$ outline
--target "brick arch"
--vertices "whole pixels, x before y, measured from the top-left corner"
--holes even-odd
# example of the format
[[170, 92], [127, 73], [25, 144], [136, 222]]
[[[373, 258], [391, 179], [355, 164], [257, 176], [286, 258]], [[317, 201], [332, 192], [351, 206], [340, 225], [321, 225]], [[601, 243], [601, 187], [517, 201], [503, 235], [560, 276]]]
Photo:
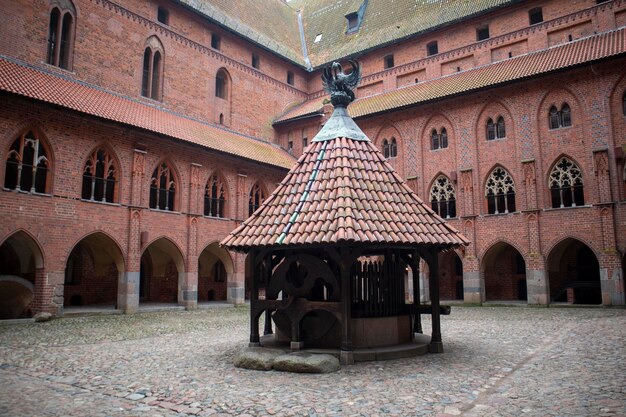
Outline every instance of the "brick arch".
[[619, 76], [611, 88], [609, 96], [609, 100], [612, 108], [617, 104], [619, 107], [618, 115], [619, 114], [623, 115], [621, 107], [624, 94], [626, 94], [626, 74]]
[[[455, 126], [452, 121], [451, 118], [442, 112], [440, 111], [431, 115], [422, 126], [418, 136], [428, 147], [430, 150], [430, 135], [433, 128], [439, 132], [443, 126], [446, 128], [448, 135], [448, 144], [453, 143], [456, 137], [457, 133]], [[443, 119], [443, 123], [438, 122]], [[428, 141], [424, 141], [425, 137]], [[428, 134], [427, 138], [424, 136]]]
[[382, 151], [382, 143], [385, 138], [390, 141], [392, 137], [396, 139], [396, 141], [398, 148], [398, 157], [402, 157], [404, 154], [404, 141], [399, 129], [391, 122], [385, 122], [378, 131], [375, 136], [374, 144]]
[[42, 246], [33, 234], [27, 230], [22, 228], [13, 231], [6, 235], [4, 239], [0, 240], [0, 246], [6, 243], [9, 239], [14, 238], [19, 238], [22, 234], [26, 238], [25, 243], [29, 250], [30, 249], [33, 254], [35, 261], [35, 268], [43, 268], [46, 264], [46, 255], [44, 250]]
[[[516, 301], [527, 300], [527, 285], [526, 276], [527, 262], [523, 251], [515, 244], [506, 239], [495, 239], [480, 256], [479, 269], [484, 282], [484, 292], [486, 301]], [[518, 259], [518, 255], [523, 260], [523, 267], [521, 271], [519, 270]]]
[[516, 194], [518, 196], [518, 186], [519, 182], [515, 179], [515, 175], [512, 171], [502, 164], [496, 163], [489, 168], [483, 175], [481, 182], [481, 194], [484, 198], [484, 192], [486, 185], [488, 179], [492, 172], [497, 168], [501, 168], [507, 172], [512, 178], [515, 186]]
[[125, 272], [126, 255], [119, 241], [115, 237], [103, 230], [98, 229], [85, 233], [72, 244], [65, 253], [65, 259], [64, 264], [67, 264], [69, 256], [76, 246], [87, 239], [105, 239], [104, 242], [92, 242], [95, 243], [111, 243], [112, 245], [111, 249], [116, 250], [116, 254], [108, 253], [114, 260], [119, 272]]
[[165, 249], [166, 250], [162, 250], [169, 255], [173, 259], [175, 263], [179, 273], [185, 272], [185, 262], [184, 253], [181, 249], [180, 245], [173, 240], [169, 237], [165, 235], [162, 235], [155, 238], [148, 243], [143, 246], [142, 251], [142, 256], [146, 253], [147, 249], [151, 247], [153, 244], [158, 243], [160, 247], [162, 242]]
[[165, 163], [168, 167], [173, 175], [174, 181], [176, 187], [175, 191], [174, 204], [174, 211], [181, 211], [182, 201], [182, 178], [179, 170], [177, 166], [174, 162], [170, 157], [161, 157], [158, 162], [154, 164], [146, 176], [148, 181], [148, 192], [150, 192], [150, 188], [153, 172], [159, 168], [161, 164]]
[[516, 243], [506, 238], [499, 237], [491, 240], [487, 245], [483, 246], [485, 249], [479, 253], [478, 257], [480, 264], [479, 268], [482, 273], [484, 270], [484, 266], [482, 261], [487, 253], [498, 244], [506, 244], [512, 247], [519, 252], [526, 262], [527, 255], [518, 243]]
[[504, 116], [506, 133], [506, 138], [515, 139], [514, 133], [515, 131], [514, 119], [511, 111], [508, 105], [506, 105], [502, 100], [497, 100], [486, 103], [477, 114], [474, 126], [474, 132], [479, 141], [486, 141], [486, 123], [488, 118], [492, 118], [495, 124], [499, 116]]
[[150, 48], [154, 51], [158, 51], [162, 54], [162, 58], [164, 58], [165, 50], [162, 42], [159, 37], [155, 34], [152, 35], [147, 37], [145, 42], [144, 43], [144, 50], [149, 47]]
[[548, 90], [541, 98], [538, 103], [536, 116], [540, 130], [542, 130], [541, 126], [548, 126], [549, 109], [554, 105], [560, 110], [563, 104], [566, 103], [569, 105], [572, 112], [572, 126], [582, 126], [581, 120], [583, 115], [580, 94], [575, 93], [570, 87], [559, 86]]
[[429, 193], [431, 189], [434, 184], [435, 180], [441, 176], [443, 176], [447, 178], [450, 182], [454, 184], [455, 194], [456, 196], [457, 190], [457, 184], [453, 183], [453, 182], [449, 175], [445, 173], [442, 171], [438, 171], [431, 179], [427, 187], [426, 192]]
[[45, 192], [51, 194], [54, 187], [54, 182], [56, 162], [51, 142], [40, 122], [32, 120], [28, 120], [19, 123], [12, 128], [7, 130], [7, 132], [4, 136], [5, 146], [0, 155], [3, 155], [2, 166], [0, 170], [0, 185], [4, 187], [7, 166], [8, 154], [15, 141], [22, 135], [32, 132], [39, 140], [46, 153], [46, 158], [48, 162], [48, 173], [46, 179], [46, 183]]
[[[228, 283], [233, 282], [233, 275], [235, 270], [231, 252], [220, 246], [218, 241], [212, 241], [204, 246], [198, 257], [198, 301], [228, 300]], [[219, 261], [224, 269], [217, 268]], [[217, 280], [218, 276], [222, 279]]]
[[575, 233], [570, 233], [563, 236], [553, 239], [549, 244], [544, 247], [547, 248], [543, 251], [546, 255], [546, 260], [556, 247], [561, 244], [565, 241], [570, 239], [578, 241], [587, 246], [594, 254], [599, 261], [601, 258], [601, 251], [596, 248], [593, 244], [584, 237]]

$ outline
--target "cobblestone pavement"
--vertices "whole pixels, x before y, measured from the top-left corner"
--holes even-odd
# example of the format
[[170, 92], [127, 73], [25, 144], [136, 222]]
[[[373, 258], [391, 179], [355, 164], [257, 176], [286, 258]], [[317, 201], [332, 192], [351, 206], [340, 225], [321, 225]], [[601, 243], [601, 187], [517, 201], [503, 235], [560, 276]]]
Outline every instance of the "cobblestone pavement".
[[[453, 307], [452, 315], [441, 317], [445, 353], [398, 360], [355, 364], [332, 374], [309, 375], [243, 370], [232, 366], [233, 356], [246, 345], [248, 308], [224, 308], [199, 311], [139, 314], [130, 316], [98, 316], [60, 319], [49, 322], [0, 326], [0, 416], [7, 416], [276, 416], [565, 416], [626, 416], [626, 310], [589, 308]], [[430, 322], [425, 319], [424, 328], [429, 330]]]

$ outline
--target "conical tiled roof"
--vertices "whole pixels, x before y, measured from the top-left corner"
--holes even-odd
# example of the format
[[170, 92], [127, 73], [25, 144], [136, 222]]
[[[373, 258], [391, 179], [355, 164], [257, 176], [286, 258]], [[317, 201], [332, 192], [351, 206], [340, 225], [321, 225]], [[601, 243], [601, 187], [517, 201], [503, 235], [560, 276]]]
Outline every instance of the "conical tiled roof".
[[293, 246], [347, 243], [416, 245], [421, 244], [434, 244], [450, 247], [469, 244], [468, 240], [431, 210], [404, 182], [369, 139], [348, 116], [345, 108], [337, 107], [329, 120], [271, 196], [241, 225], [221, 242], [232, 250], [246, 251], [254, 247]]

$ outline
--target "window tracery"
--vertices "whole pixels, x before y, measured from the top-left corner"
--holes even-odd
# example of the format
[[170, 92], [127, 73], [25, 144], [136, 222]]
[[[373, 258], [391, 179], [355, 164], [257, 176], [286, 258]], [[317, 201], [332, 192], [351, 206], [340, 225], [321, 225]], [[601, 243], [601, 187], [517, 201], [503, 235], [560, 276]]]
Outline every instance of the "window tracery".
[[430, 196], [431, 200], [431, 207], [437, 214], [443, 218], [452, 218], [456, 217], [456, 211], [455, 190], [450, 180], [445, 175], [441, 175], [436, 178], [431, 188]]
[[446, 128], [441, 128], [440, 133], [438, 133], [436, 129], [432, 129], [431, 134], [431, 149], [434, 150], [446, 148], [448, 147], [448, 139], [447, 132]]
[[489, 214], [497, 214], [513, 212], [516, 210], [515, 205], [515, 185], [513, 179], [507, 171], [500, 167], [496, 167], [488, 177], [485, 188], [485, 193], [487, 201], [487, 209]]
[[568, 158], [562, 157], [554, 166], [550, 174], [550, 185], [553, 208], [574, 207], [584, 205], [584, 198], [582, 174], [578, 166]]
[[213, 217], [224, 218], [226, 198], [225, 197], [225, 189], [224, 184], [221, 180], [218, 175], [214, 174], [210, 178], [205, 187], [204, 204], [204, 215]]
[[175, 205], [176, 189], [177, 187], [175, 177], [167, 163], [163, 162], [156, 167], [152, 175], [150, 189], [150, 197], [149, 208], [168, 211], [175, 211]]
[[148, 40], [148, 44], [144, 51], [143, 62], [142, 85], [142, 96], [156, 100], [161, 100], [163, 65], [163, 51], [162, 46], [156, 37], [152, 37]]
[[65, 69], [71, 69], [73, 46], [73, 36], [75, 24], [75, 9], [73, 5], [69, 0], [56, 2], [59, 3], [51, 10], [48, 34], [47, 63]]
[[114, 160], [108, 151], [104, 148], [100, 148], [93, 152], [88, 159], [83, 170], [83, 178], [81, 198], [88, 200], [95, 201], [113, 203], [115, 198], [115, 190], [117, 175], [117, 171]]
[[257, 182], [252, 188], [249, 195], [249, 216], [253, 214], [259, 207], [265, 198], [266, 198], [265, 193], [261, 186]]
[[555, 129], [572, 126], [572, 121], [571, 110], [570, 106], [566, 103], [564, 103], [559, 111], [555, 105], [550, 107], [549, 112], [549, 129]]
[[390, 156], [390, 145], [388, 140], [384, 138], [383, 143], [383, 155], [385, 158], [389, 158]]
[[27, 131], [16, 139], [11, 146], [7, 156], [4, 188], [21, 191], [41, 193], [45, 193], [48, 180], [48, 174], [50, 171], [50, 162], [48, 158], [47, 151], [39, 137], [32, 131]]

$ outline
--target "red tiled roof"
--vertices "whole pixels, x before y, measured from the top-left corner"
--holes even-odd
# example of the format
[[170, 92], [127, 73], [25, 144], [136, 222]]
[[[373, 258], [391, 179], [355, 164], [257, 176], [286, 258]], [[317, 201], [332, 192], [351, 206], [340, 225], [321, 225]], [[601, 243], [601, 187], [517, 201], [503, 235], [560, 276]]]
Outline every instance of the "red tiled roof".
[[220, 152], [287, 169], [293, 165], [295, 159], [285, 151], [275, 145], [176, 114], [169, 111], [136, 101], [72, 79], [30, 66], [6, 57], [0, 56], [0, 91], [4, 91], [60, 106], [90, 115], [121, 123], [161, 134]]
[[436, 244], [450, 247], [468, 244], [467, 239], [446, 223], [419, 199], [388, 163], [377, 148], [368, 140], [355, 140], [341, 137], [329, 140], [313, 141], [279, 186], [254, 214], [222, 241], [223, 245], [235, 250], [246, 251], [253, 247], [266, 246], [286, 246], [341, 243], [345, 242], [375, 244]]
[[307, 101], [289, 110], [282, 115], [275, 119], [274, 124], [277, 124], [284, 121], [288, 121], [297, 119], [306, 116], [318, 114], [321, 115], [323, 114], [322, 110], [324, 105], [324, 100], [329, 97], [323, 97], [312, 100]]
[[[356, 118], [400, 108], [502, 84], [572, 67], [581, 64], [620, 55], [626, 53], [626, 27], [595, 35], [572, 42], [487, 65], [473, 69], [398, 89], [393, 91], [359, 99], [352, 103], [349, 110], [352, 117]], [[282, 116], [274, 122], [284, 122], [299, 116], [303, 112], [311, 113], [321, 108], [322, 99], [318, 98], [306, 102]]]

